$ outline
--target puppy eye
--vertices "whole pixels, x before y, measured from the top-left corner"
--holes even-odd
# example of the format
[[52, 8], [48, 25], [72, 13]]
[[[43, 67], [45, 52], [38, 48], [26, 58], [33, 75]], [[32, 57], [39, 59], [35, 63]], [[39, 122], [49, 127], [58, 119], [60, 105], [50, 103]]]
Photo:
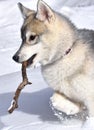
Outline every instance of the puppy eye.
[[29, 37], [29, 41], [33, 41], [36, 37], [36, 35], [32, 35]]

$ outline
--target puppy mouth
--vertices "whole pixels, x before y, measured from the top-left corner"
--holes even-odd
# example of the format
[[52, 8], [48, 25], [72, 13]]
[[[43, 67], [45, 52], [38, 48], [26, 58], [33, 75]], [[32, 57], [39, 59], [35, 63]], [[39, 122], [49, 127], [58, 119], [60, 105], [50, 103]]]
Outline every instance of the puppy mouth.
[[37, 55], [38, 54], [35, 54], [31, 56], [27, 61], [27, 67], [31, 65], [32, 64], [34, 59]]

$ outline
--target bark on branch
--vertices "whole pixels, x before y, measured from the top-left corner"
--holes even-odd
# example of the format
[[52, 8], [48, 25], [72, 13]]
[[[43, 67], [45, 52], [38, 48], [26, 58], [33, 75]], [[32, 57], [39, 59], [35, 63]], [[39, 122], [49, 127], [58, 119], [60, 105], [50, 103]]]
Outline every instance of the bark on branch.
[[18, 108], [18, 99], [20, 95], [21, 91], [25, 86], [29, 84], [29, 85], [33, 83], [29, 82], [27, 77], [26, 70], [27, 65], [28, 67], [28, 62], [26, 61], [22, 63], [22, 81], [16, 90], [15, 94], [11, 103], [11, 105], [8, 109], [8, 112], [11, 113], [15, 110], [14, 109]]

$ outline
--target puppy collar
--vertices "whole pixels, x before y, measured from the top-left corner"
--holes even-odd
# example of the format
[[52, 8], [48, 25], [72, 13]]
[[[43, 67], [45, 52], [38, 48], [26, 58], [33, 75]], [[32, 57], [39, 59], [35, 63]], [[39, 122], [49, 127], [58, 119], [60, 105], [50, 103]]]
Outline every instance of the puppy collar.
[[72, 48], [70, 48], [67, 50], [66, 51], [64, 55], [65, 56], [69, 54], [71, 52]]
[[71, 50], [71, 48], [69, 48], [65, 53], [65, 55], [69, 54]]
[[76, 42], [74, 42], [72, 46], [67, 50], [66, 51], [64, 55], [64, 56], [69, 54], [74, 46]]

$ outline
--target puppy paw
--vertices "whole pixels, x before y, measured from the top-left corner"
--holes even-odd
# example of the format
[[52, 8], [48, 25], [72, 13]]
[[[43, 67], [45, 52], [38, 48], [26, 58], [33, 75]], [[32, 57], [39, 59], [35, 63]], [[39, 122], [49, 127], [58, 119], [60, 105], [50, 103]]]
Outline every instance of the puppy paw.
[[56, 93], [51, 97], [51, 101], [54, 108], [67, 114], [68, 115], [72, 115], [76, 114], [80, 111], [80, 107], [76, 104], [70, 101], [66, 98], [61, 95], [62, 94]]

